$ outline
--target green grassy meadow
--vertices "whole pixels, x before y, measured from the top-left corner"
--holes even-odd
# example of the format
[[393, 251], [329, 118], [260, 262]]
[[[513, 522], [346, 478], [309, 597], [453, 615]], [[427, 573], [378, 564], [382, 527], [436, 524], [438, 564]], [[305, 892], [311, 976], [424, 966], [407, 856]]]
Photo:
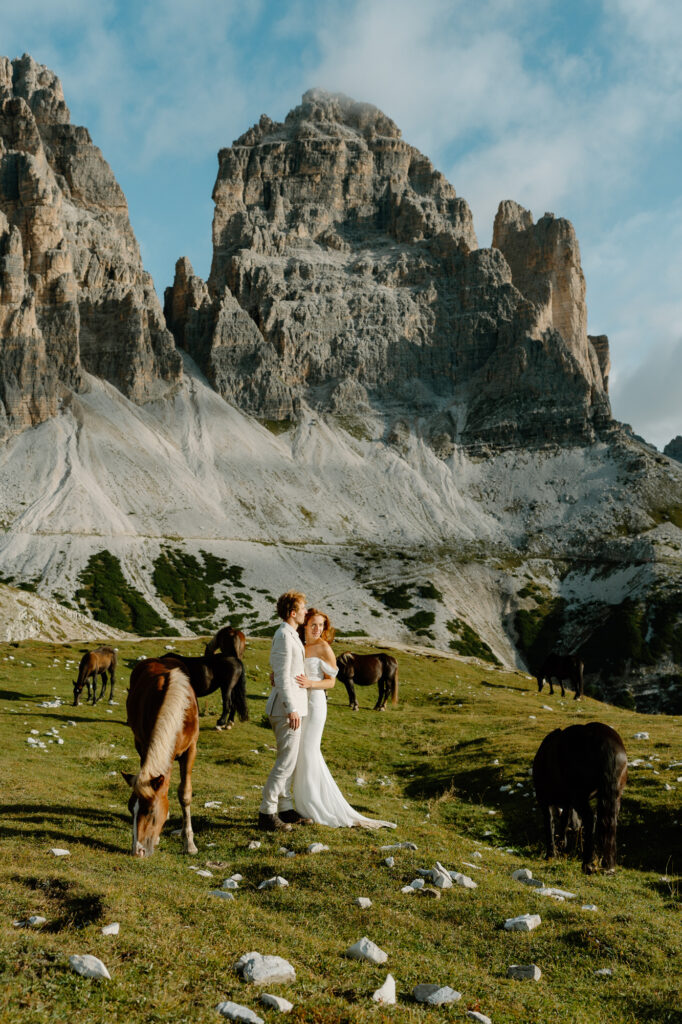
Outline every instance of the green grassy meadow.
[[[586, 699], [539, 694], [529, 677], [433, 653], [400, 653], [400, 703], [382, 714], [371, 711], [377, 691], [359, 690], [360, 712], [351, 713], [341, 683], [331, 693], [323, 750], [329, 766], [349, 801], [366, 814], [398, 822], [397, 830], [366, 831], [299, 828], [281, 837], [258, 833], [255, 824], [261, 787], [273, 762], [273, 736], [264, 718], [270, 640], [250, 640], [245, 654], [251, 720], [227, 733], [214, 730], [220, 707], [219, 693], [201, 701], [201, 733], [193, 777], [193, 823], [199, 854], [191, 859], [181, 854], [176, 766], [171, 787], [171, 812], [157, 853], [145, 863], [130, 857], [131, 827], [121, 769], [134, 770], [138, 764], [124, 710], [128, 675], [136, 657], [165, 653], [167, 639], [120, 643], [116, 705], [71, 706], [72, 682], [84, 646], [30, 642], [0, 645], [0, 723], [2, 748], [0, 1020], [29, 1022], [218, 1022], [217, 1003], [229, 999], [248, 1006], [269, 1022], [279, 1015], [259, 1003], [259, 990], [238, 980], [232, 965], [250, 950], [286, 957], [296, 968], [296, 983], [265, 988], [295, 1003], [288, 1020], [302, 1022], [461, 1021], [474, 1008], [498, 1024], [682, 1022], [680, 991], [682, 939], [680, 868], [682, 861], [682, 718], [644, 715]], [[615, 876], [584, 876], [577, 856], [545, 863], [528, 772], [542, 736], [558, 725], [602, 720], [619, 730], [634, 766], [625, 792], [618, 835], [619, 867]], [[444, 890], [439, 901], [401, 893], [400, 889], [437, 860], [474, 878], [479, 888]], [[463, 994], [459, 1004], [426, 1008], [412, 1000], [412, 990], [420, 981], [449, 985]], [[573, 901], [557, 902], [510, 878], [518, 867], [578, 895]], [[94, 953], [109, 967], [111, 981], [86, 980], [71, 971], [68, 956]], [[346, 959], [343, 951], [365, 934], [389, 954], [381, 967]], [[530, 934], [503, 931], [505, 918], [539, 912], [543, 924]], [[382, 1008], [370, 999], [390, 971], [397, 981], [398, 1005]], [[543, 971], [539, 983], [508, 980], [507, 966], [532, 963]], [[244, 876], [232, 903], [208, 893], [236, 871]], [[392, 851], [396, 865], [387, 868], [380, 846], [408, 840], [419, 849]], [[286, 889], [259, 892], [257, 883], [278, 873], [290, 881]], [[41, 929], [13, 928], [13, 920], [44, 915]], [[203, 643], [172, 640], [177, 650], [199, 654]], [[304, 851], [314, 840], [328, 844], [330, 851], [314, 855]], [[103, 936], [102, 925], [120, 921], [119, 936]], [[336, 650], [371, 648], [368, 642], [353, 639]], [[364, 911], [352, 903], [357, 896], [371, 897], [372, 907]], [[202, 878], [188, 866], [209, 867], [214, 877]], [[34, 729], [45, 750], [26, 743]], [[71, 856], [56, 859], [50, 848], [67, 848]], [[52, 708], [38, 706], [58, 696], [66, 703]], [[633, 740], [638, 731], [648, 731], [651, 740]], [[280, 853], [283, 844], [298, 855]]]

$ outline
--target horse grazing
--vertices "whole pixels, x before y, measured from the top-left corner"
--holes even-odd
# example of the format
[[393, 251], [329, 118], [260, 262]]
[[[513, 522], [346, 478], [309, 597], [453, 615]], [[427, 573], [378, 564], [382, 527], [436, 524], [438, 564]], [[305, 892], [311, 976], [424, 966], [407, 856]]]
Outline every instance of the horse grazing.
[[554, 653], [549, 653], [536, 677], [538, 684], [538, 692], [542, 691], [544, 681], [548, 680], [550, 693], [554, 693], [552, 680], [556, 679], [560, 684], [562, 698], [565, 694], [563, 679], [569, 680], [572, 684], [575, 692], [574, 699], [579, 699], [583, 694], [583, 679], [584, 663], [578, 655], [561, 655]]
[[[84, 686], [87, 686], [87, 701], [92, 697], [93, 706], [97, 700], [97, 675], [102, 675], [102, 685], [99, 699], [103, 697], [106, 686], [108, 671], [110, 687], [109, 703], [113, 703], [113, 699], [115, 680], [115, 671], [117, 663], [117, 652], [109, 646], [101, 646], [95, 650], [84, 654], [80, 662], [77, 680], [73, 681], [74, 700], [72, 706], [78, 706], [79, 698]], [[91, 690], [90, 677], [92, 677], [92, 695]]]
[[[559, 808], [563, 808], [560, 831], [565, 834], [567, 825], [575, 824], [575, 813], [583, 823], [583, 869], [587, 874], [598, 870], [599, 864], [607, 871], [615, 870], [616, 854], [616, 831], [622, 793], [627, 782], [627, 755], [621, 738], [614, 729], [599, 721], [582, 725], [573, 725], [563, 730], [556, 729], [544, 738], [534, 758], [532, 772], [537, 801], [543, 813], [548, 859], [556, 854], [554, 818]], [[590, 798], [597, 794], [596, 821], [591, 808]]]
[[235, 657], [241, 660], [243, 657], [246, 644], [246, 639], [244, 634], [241, 630], [234, 629], [230, 624], [221, 628], [211, 640], [207, 644], [205, 650], [205, 655], [213, 654], [218, 650], [228, 656]]
[[199, 732], [199, 716], [196, 696], [181, 661], [167, 658], [162, 661], [149, 658], [136, 664], [131, 674], [127, 705], [127, 721], [133, 731], [135, 746], [140, 757], [140, 769], [137, 775], [121, 772], [132, 791], [128, 805], [133, 817], [132, 855], [147, 858], [153, 854], [169, 812], [168, 792], [173, 761], [177, 759], [180, 767], [180, 781], [178, 795], [183, 817], [182, 833], [184, 853], [196, 854], [190, 812], [192, 792], [191, 775]]
[[349, 706], [354, 710], [358, 710], [359, 706], [355, 692], [355, 685], [362, 686], [378, 684], [378, 698], [374, 710], [384, 710], [390, 692], [392, 704], [398, 704], [398, 664], [395, 657], [383, 653], [362, 655], [349, 652], [345, 652], [337, 658], [338, 678], [345, 685], [349, 698]]
[[237, 657], [220, 654], [205, 654], [200, 657], [192, 657], [176, 654], [172, 654], [158, 659], [163, 662], [174, 661], [181, 662], [193, 688], [197, 698], [206, 696], [220, 688], [222, 697], [222, 713], [216, 725], [217, 730], [232, 729], [236, 713], [242, 722], [248, 720], [248, 708], [246, 700], [246, 684], [243, 662]]

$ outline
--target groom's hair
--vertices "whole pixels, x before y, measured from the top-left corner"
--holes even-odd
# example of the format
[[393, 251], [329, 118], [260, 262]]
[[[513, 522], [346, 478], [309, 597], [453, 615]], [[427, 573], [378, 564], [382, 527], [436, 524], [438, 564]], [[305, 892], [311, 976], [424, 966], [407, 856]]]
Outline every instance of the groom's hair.
[[305, 603], [305, 594], [292, 590], [285, 593], [280, 596], [277, 602], [277, 614], [284, 621], [288, 620], [291, 615], [295, 610], [299, 603]]

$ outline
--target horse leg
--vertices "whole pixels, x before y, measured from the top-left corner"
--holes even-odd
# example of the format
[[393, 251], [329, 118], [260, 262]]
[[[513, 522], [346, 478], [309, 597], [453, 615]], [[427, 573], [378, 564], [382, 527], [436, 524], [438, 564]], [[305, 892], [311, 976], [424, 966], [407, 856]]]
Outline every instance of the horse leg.
[[549, 691], [550, 695], [554, 695], [554, 690], [552, 678], [551, 676], [548, 677]]
[[180, 770], [180, 784], [178, 790], [178, 797], [183, 817], [182, 833], [183, 843], [183, 852], [194, 855], [198, 852], [194, 839], [192, 827], [190, 809], [192, 794], [191, 774], [196, 752], [196, 739], [185, 752], [178, 759]]
[[384, 692], [384, 681], [382, 676], [378, 682], [378, 694], [377, 701], [374, 707], [374, 710], [383, 710], [383, 704], [385, 703]]
[[107, 682], [107, 673], [105, 669], [101, 673], [101, 689], [99, 699], [101, 700], [104, 696], [106, 688]]
[[553, 816], [553, 810], [551, 805], [543, 805], [542, 809], [543, 819], [545, 829], [546, 853], [546, 859], [550, 859], [556, 856], [556, 851]]
[[580, 801], [576, 801], [575, 809], [582, 821], [583, 829], [583, 858], [582, 869], [584, 873], [591, 874], [598, 870], [597, 858], [595, 856], [595, 818], [589, 801], [589, 797], [584, 797]]
[[343, 681], [347, 691], [349, 699], [349, 706], [353, 711], [359, 710], [359, 705], [357, 701], [354, 685], [350, 679], [346, 680], [344, 679]]
[[229, 694], [230, 688], [227, 682], [226, 682], [221, 685], [222, 706], [222, 713], [216, 725], [217, 730], [222, 731], [225, 727], [228, 719], [229, 703]]
[[575, 673], [575, 691], [574, 700], [578, 700], [582, 697], [584, 690], [583, 665], [581, 662]]
[[109, 682], [110, 686], [109, 697], [109, 704], [114, 705], [114, 697], [115, 675], [115, 670], [112, 666], [109, 671]]
[[565, 691], [564, 682], [563, 678], [560, 678], [559, 680], [561, 688], [561, 693], [562, 699], [565, 695]]
[[93, 707], [96, 703], [96, 676], [92, 676], [92, 685], [90, 681], [90, 677], [87, 678], [86, 682], [88, 693], [88, 695], [86, 703], [92, 701]]

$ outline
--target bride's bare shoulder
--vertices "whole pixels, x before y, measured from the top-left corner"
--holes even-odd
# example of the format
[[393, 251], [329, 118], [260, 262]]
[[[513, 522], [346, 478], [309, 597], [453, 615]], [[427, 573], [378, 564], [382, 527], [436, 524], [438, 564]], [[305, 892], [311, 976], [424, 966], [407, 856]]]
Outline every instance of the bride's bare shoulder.
[[337, 664], [336, 657], [330, 644], [325, 641], [321, 641], [320, 648], [322, 653], [318, 656], [335, 668]]

